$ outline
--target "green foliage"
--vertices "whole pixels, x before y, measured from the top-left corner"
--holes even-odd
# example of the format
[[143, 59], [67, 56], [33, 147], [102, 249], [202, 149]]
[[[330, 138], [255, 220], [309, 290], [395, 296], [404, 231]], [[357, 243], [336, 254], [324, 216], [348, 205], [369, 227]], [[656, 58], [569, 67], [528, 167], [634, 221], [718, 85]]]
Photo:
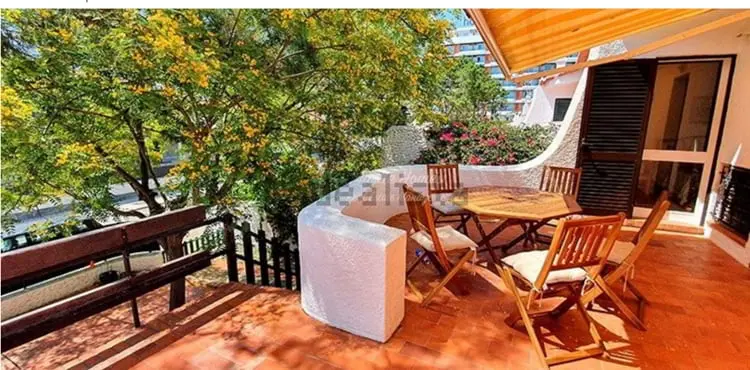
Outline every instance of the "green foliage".
[[445, 93], [438, 106], [441, 111], [449, 121], [488, 121], [503, 107], [507, 93], [498, 81], [492, 78], [483, 66], [476, 64], [473, 60], [466, 58], [459, 58], [451, 67], [445, 81]]
[[432, 147], [422, 152], [416, 163], [454, 163], [476, 165], [508, 165], [526, 162], [541, 154], [550, 144], [556, 132], [555, 127], [536, 125], [525, 127], [516, 127], [503, 122], [485, 123], [474, 125], [467, 125], [457, 122], [431, 130], [428, 134]]
[[[443, 44], [450, 24], [436, 19], [437, 11], [427, 10], [2, 10], [2, 82], [2, 199], [4, 216], [14, 208], [28, 208], [66, 196], [73, 199], [78, 211], [92, 216], [146, 216], [140, 212], [118, 210], [109, 187], [127, 182], [154, 214], [195, 202], [231, 210], [248, 201], [257, 202], [284, 236], [293, 233], [297, 212], [308, 203], [368, 168], [378, 166], [378, 149], [364, 144], [380, 136], [389, 125], [402, 121], [405, 109], [418, 121], [436, 121], [444, 79], [451, 62]], [[182, 161], [161, 184], [153, 170], [171, 144], [180, 144]]]

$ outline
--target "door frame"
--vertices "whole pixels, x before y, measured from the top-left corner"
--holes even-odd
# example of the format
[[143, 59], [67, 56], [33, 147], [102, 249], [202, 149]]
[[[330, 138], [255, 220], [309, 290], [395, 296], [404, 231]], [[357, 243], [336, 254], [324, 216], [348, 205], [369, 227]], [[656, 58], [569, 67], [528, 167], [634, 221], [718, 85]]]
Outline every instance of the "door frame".
[[[732, 82], [734, 63], [734, 58], [730, 56], [718, 55], [716, 56], [699, 56], [655, 58], [657, 65], [684, 63], [719, 62], [719, 70], [709, 115], [711, 119], [705, 152], [697, 152], [653, 149], [647, 150], [641, 146], [641, 161], [648, 160], [676, 163], [694, 163], [703, 165], [694, 212], [688, 212], [676, 210], [668, 210], [664, 217], [666, 221], [702, 226], [705, 220], [705, 216], [709, 207], [710, 193], [715, 174], [716, 158], [719, 151], [721, 133], [723, 129], [730, 89]], [[633, 205], [633, 217], [646, 218], [652, 209]], [[644, 142], [648, 126], [648, 121], [645, 121], [642, 136]], [[637, 189], [637, 176], [635, 180], [634, 196]], [[721, 106], [718, 101], [725, 101]], [[636, 176], [640, 175], [639, 171]]]
[[[710, 160], [705, 162], [698, 194], [699, 198], [696, 202], [696, 209], [690, 217], [689, 223], [704, 226], [710, 204], [710, 194], [715, 182], [719, 155], [733, 83], [737, 54], [700, 54], [698, 55], [674, 56], [665, 56], [649, 58], [634, 58], [627, 61], [651, 62], [654, 69], [650, 77], [648, 96], [643, 118], [638, 158], [636, 162], [630, 197], [631, 208], [628, 217], [643, 216], [643, 210], [650, 212], [650, 208], [637, 207], [633, 205], [642, 161], [646, 135], [653, 97], [653, 92], [656, 76], [656, 69], [660, 63], [675, 62], [673, 63], [717, 60], [722, 62], [717, 89], [717, 95], [713, 101], [711, 110], [712, 122], [708, 132], [715, 138], [709, 137], [709, 143], [706, 154]], [[576, 167], [581, 167], [583, 154], [582, 144], [588, 130], [587, 124], [591, 107], [591, 98], [593, 91], [593, 68], [589, 68], [587, 77], [578, 143], [578, 149], [576, 161]], [[682, 222], [678, 220], [682, 212], [669, 210], [665, 216], [667, 220]], [[718, 122], [716, 120], [717, 106], [721, 109]], [[722, 87], [721, 80], [727, 71], [726, 82]], [[723, 104], [719, 105], [720, 96], [723, 90]], [[703, 203], [698, 204], [702, 194]], [[706, 178], [707, 166], [709, 169]]]

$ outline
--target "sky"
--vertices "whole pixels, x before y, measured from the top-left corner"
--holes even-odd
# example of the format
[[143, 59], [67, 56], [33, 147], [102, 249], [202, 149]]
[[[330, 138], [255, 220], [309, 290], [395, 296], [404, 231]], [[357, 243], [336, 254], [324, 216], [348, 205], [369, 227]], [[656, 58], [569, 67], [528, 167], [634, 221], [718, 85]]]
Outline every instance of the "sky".
[[459, 9], [452, 9], [444, 12], [441, 17], [447, 20], [451, 21], [456, 28], [463, 27], [471, 26], [473, 25], [472, 21], [468, 18], [463, 10]]

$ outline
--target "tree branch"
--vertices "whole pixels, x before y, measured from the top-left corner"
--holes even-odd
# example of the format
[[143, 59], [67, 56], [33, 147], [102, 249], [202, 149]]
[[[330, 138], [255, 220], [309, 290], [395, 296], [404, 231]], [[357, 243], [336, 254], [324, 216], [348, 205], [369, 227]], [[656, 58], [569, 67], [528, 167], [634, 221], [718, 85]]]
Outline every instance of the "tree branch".
[[117, 164], [111, 158], [98, 144], [94, 146], [96, 152], [110, 164], [114, 169], [131, 187], [139, 196], [140, 199], [146, 202], [152, 212], [153, 213], [165, 210], [162, 206], [156, 202], [148, 187], [144, 187], [138, 180]]
[[313, 69], [309, 70], [293, 74], [279, 77], [279, 79], [284, 80], [286, 80], [311, 74], [315, 73], [320, 72], [330, 71], [332, 69]]

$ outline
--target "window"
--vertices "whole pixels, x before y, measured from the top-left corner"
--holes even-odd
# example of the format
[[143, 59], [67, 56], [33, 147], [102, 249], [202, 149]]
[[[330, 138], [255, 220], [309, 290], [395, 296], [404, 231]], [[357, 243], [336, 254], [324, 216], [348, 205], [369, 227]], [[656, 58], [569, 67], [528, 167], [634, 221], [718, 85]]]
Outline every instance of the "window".
[[545, 63], [541, 68], [542, 71], [546, 71], [551, 70], [556, 68], [556, 64], [554, 63]]
[[539, 84], [539, 80], [537, 79], [532, 79], [534, 80], [530, 80], [525, 83], [525, 86], [538, 86]]
[[476, 56], [473, 58], [475, 62], [480, 63], [484, 63], [485, 61], [485, 56]]
[[552, 121], [557, 122], [563, 120], [571, 102], [571, 98], [560, 98], [556, 99], [555, 98], [553, 117]]
[[500, 74], [501, 72], [499, 67], [493, 67], [490, 69], [490, 73], [493, 74]]

